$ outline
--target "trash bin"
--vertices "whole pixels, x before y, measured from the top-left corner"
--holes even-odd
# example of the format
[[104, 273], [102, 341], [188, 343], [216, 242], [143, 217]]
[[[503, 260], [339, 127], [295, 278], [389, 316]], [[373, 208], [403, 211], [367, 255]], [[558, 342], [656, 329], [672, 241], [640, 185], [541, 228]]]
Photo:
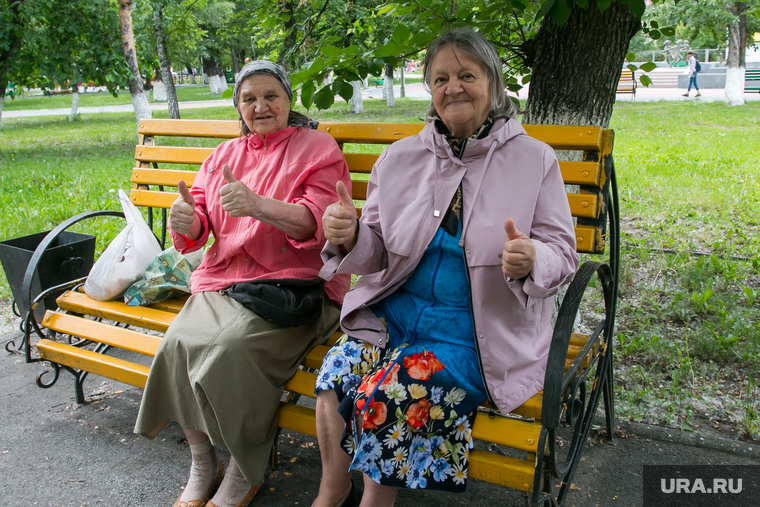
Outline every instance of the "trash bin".
[[[32, 282], [31, 301], [44, 290], [87, 275], [93, 266], [96, 236], [65, 231], [59, 235], [42, 256]], [[49, 232], [43, 232], [0, 242], [0, 259], [17, 306], [22, 316], [26, 314], [29, 304], [22, 292], [23, 279], [28, 265], [37, 247]], [[35, 317], [39, 322], [43, 317], [46, 309], [57, 309], [55, 301], [61, 292], [49, 295], [35, 311]]]

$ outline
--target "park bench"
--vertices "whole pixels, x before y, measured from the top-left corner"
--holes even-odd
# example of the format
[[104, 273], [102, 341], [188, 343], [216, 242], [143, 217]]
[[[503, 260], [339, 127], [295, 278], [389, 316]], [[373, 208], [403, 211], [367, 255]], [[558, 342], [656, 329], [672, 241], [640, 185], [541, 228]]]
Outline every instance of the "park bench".
[[760, 94], [760, 68], [756, 69], [745, 69], [745, 77], [744, 92], [749, 92], [756, 91]]
[[379, 87], [383, 85], [384, 83], [384, 78], [369, 77], [368, 80], [368, 84], [371, 85], [375, 84], [375, 87]]
[[[612, 155], [613, 132], [599, 127], [525, 126], [528, 134], [567, 154], [582, 153], [573, 160], [559, 163], [566, 184], [579, 186], [567, 195], [576, 222], [577, 251], [587, 255], [562, 301], [550, 349], [544, 390], [506, 417], [497, 414], [486, 402], [472, 425], [477, 447], [470, 452], [470, 477], [528, 492], [532, 505], [556, 506], [567, 496], [600, 399], [604, 395], [607, 437], [614, 439], [614, 419], [612, 341], [616, 299], [619, 250], [618, 212]], [[143, 389], [150, 367], [129, 359], [138, 355], [119, 352], [127, 360], [107, 354], [115, 348], [153, 358], [163, 334], [185, 302], [186, 296], [145, 307], [127, 306], [121, 301], [98, 302], [85, 295], [81, 288], [84, 278], [50, 290], [66, 290], [57, 300], [60, 309], [46, 312], [42, 322], [35, 321], [33, 309], [50, 291], [42, 292], [30, 305], [24, 321], [26, 345], [34, 338], [40, 358], [51, 365], [37, 377], [37, 385], [48, 389], [56, 382], [62, 369], [73, 375], [77, 403], [85, 403], [83, 383], [89, 372]], [[160, 243], [166, 243], [167, 210], [175, 199], [178, 179], [192, 185], [195, 170], [220, 141], [239, 136], [238, 121], [142, 120], [139, 125], [130, 197], [137, 206], [147, 206], [149, 226], [159, 229]], [[378, 155], [352, 152], [357, 144], [388, 144], [421, 131], [423, 124], [323, 123], [318, 128], [331, 134], [342, 148], [352, 175], [354, 200], [365, 200], [368, 176]], [[289, 397], [279, 407], [279, 428], [316, 436], [314, 409], [303, 405], [303, 397], [313, 397], [316, 373], [328, 349], [341, 335], [336, 332], [325, 345], [314, 347], [297, 373], [285, 385]], [[119, 211], [85, 212], [62, 223], [43, 240], [27, 268], [25, 280], [31, 280], [42, 252], [63, 230], [80, 221], [103, 215], [119, 216]], [[592, 301], [587, 334], [572, 333], [580, 305]], [[28, 281], [23, 290], [29, 293]]]
[[631, 94], [633, 99], [635, 99], [637, 85], [635, 77], [635, 72], [629, 69], [624, 69], [621, 74], [617, 87], [616, 94]]

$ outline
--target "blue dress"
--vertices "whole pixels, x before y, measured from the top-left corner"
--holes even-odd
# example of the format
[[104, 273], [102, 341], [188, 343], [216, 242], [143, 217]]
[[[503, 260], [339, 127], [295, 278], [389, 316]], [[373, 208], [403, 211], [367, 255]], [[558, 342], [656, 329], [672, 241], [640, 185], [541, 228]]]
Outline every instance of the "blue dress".
[[440, 228], [413, 273], [397, 291], [373, 306], [374, 313], [387, 325], [388, 347], [384, 349], [344, 335], [326, 355], [316, 383], [316, 391], [335, 389], [341, 404], [340, 411], [347, 423], [343, 446], [353, 459], [349, 469], [360, 469], [376, 482], [386, 486], [464, 491], [468, 469], [472, 422], [477, 408], [487, 397], [479, 367], [470, 302], [470, 291], [462, 249], [459, 245], [461, 224], [454, 236]]

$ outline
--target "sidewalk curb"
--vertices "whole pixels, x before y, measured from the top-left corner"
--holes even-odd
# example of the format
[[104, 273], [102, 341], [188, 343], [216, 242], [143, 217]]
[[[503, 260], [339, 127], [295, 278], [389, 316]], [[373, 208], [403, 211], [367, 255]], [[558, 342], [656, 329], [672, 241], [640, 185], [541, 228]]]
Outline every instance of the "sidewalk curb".
[[[633, 434], [637, 436], [660, 441], [674, 443], [696, 447], [701, 447], [721, 451], [740, 456], [760, 459], [760, 444], [729, 439], [710, 435], [706, 435], [696, 432], [689, 432], [682, 430], [647, 424], [618, 420], [615, 427], [624, 432]], [[604, 428], [604, 419], [599, 419], [600, 426]]]

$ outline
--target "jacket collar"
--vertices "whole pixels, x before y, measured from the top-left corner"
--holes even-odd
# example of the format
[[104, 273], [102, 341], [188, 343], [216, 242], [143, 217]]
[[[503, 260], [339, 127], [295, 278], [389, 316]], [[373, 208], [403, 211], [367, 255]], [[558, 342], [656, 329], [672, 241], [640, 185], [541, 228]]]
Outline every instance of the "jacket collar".
[[464, 154], [464, 158], [461, 162], [452, 155], [445, 136], [437, 132], [434, 121], [428, 122], [419, 135], [424, 146], [432, 152], [439, 158], [452, 158], [461, 163], [484, 157], [488, 154], [494, 140], [498, 140], [501, 148], [507, 140], [520, 135], [528, 135], [518, 121], [513, 118], [508, 120], [501, 118], [496, 120], [489, 134], [481, 139], [468, 139]]
[[299, 127], [287, 127], [268, 134], [265, 139], [256, 134], [251, 133], [246, 136], [247, 143], [250, 149], [257, 150], [262, 149], [265, 147], [272, 147], [286, 140], [294, 134]]

